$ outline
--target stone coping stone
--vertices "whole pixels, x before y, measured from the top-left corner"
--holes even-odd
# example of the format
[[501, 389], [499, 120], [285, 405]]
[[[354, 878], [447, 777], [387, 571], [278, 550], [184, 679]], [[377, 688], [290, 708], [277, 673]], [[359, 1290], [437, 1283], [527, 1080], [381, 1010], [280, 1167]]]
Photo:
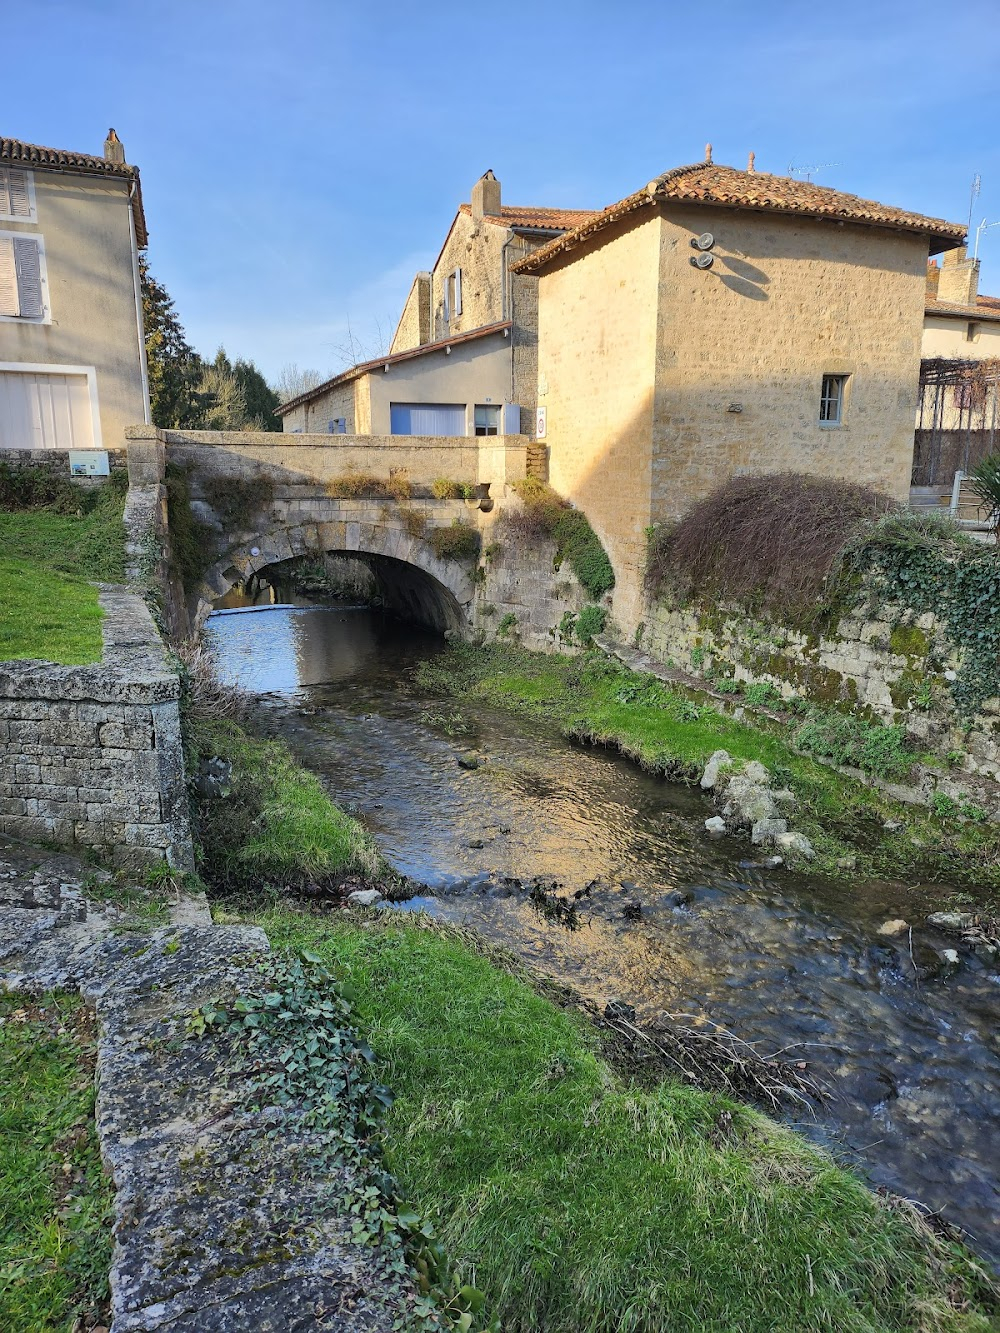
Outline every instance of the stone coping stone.
[[99, 601], [104, 613], [102, 662], [89, 665], [64, 666], [36, 660], [0, 662], [0, 699], [82, 700], [95, 702], [153, 704], [180, 699], [180, 682], [177, 673], [171, 669], [165, 649], [148, 608], [137, 593], [119, 585], [100, 585]]

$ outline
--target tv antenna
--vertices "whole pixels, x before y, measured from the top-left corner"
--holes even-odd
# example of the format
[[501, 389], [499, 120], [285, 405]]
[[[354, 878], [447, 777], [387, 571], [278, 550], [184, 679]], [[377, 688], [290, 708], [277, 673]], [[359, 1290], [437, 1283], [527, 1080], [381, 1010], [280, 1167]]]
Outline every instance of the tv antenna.
[[980, 193], [981, 187], [981, 175], [977, 172], [972, 179], [970, 190], [970, 201], [967, 231], [971, 231], [972, 225], [972, 219], [975, 202]]
[[1000, 226], [1000, 221], [988, 222], [985, 216], [976, 229], [976, 235], [973, 258], [974, 262], [978, 257], [978, 252], [981, 239], [985, 231], [993, 227]]
[[799, 177], [804, 180], [811, 182], [812, 178], [821, 171], [839, 166], [839, 163], [831, 163], [807, 165], [796, 165], [790, 162], [788, 165], [788, 173], [789, 177]]

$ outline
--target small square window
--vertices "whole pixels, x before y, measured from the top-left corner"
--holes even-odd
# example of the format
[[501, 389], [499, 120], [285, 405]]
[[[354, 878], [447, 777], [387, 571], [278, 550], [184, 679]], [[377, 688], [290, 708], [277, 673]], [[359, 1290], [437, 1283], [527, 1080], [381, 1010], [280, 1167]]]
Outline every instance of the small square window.
[[475, 418], [474, 423], [476, 436], [495, 436], [499, 434], [500, 416], [500, 404], [475, 405]]
[[822, 379], [819, 422], [824, 426], [840, 426], [843, 422], [847, 375], [824, 375]]

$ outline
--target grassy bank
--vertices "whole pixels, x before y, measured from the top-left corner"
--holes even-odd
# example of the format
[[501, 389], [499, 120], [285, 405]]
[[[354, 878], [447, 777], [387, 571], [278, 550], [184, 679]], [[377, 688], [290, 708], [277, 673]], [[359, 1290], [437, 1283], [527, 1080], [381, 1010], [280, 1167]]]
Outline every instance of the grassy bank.
[[49, 996], [40, 1001], [0, 995], [0, 1327], [12, 1331], [69, 1330], [80, 1317], [82, 1329], [101, 1323], [107, 1296], [107, 1278], [111, 1249], [111, 1194], [101, 1168], [94, 1124], [94, 1038], [92, 1013], [76, 998]]
[[12, 483], [11, 472], [0, 474], [0, 574], [6, 594], [0, 616], [0, 660], [35, 658], [69, 665], [98, 661], [102, 652], [101, 617], [97, 591], [91, 581], [122, 582], [125, 571], [124, 529], [122, 525], [125, 485], [115, 477], [99, 491], [82, 491], [65, 481], [50, 481], [45, 489], [27, 490]]
[[649, 770], [684, 779], [697, 778], [713, 751], [724, 748], [738, 761], [756, 759], [768, 766], [778, 783], [791, 787], [798, 800], [793, 826], [807, 834], [817, 851], [816, 868], [834, 874], [849, 865], [855, 873], [891, 878], [918, 877], [971, 883], [995, 895], [1000, 888], [1000, 832], [989, 824], [945, 818], [923, 808], [904, 806], [790, 747], [788, 728], [760, 716], [752, 722], [736, 720], [693, 698], [689, 690], [672, 688], [649, 676], [637, 674], [596, 652], [577, 657], [534, 653], [514, 647], [457, 645], [419, 667], [420, 685], [457, 698], [477, 698], [556, 725], [567, 736], [615, 746]]
[[[283, 742], [254, 738], [234, 720], [187, 717], [185, 728], [188, 772], [194, 777], [196, 834], [202, 850], [202, 872], [215, 889], [230, 892], [289, 887], [304, 891], [328, 888], [346, 876], [377, 877], [390, 873], [375, 844], [358, 823], [331, 803], [317, 777], [297, 765]], [[221, 777], [210, 789], [198, 778], [215, 769]], [[213, 760], [222, 760], [222, 770], [211, 764]]]
[[745, 1106], [671, 1080], [643, 1089], [616, 1075], [599, 1054], [597, 1035], [583, 1017], [555, 1006], [513, 972], [496, 966], [455, 932], [416, 918], [315, 915], [282, 906], [255, 916], [277, 947], [308, 948], [351, 983], [354, 1019], [376, 1051], [378, 1075], [397, 1095], [385, 1126], [388, 1160], [406, 1198], [433, 1222], [455, 1266], [487, 1296], [487, 1308], [509, 1333], [609, 1333], [613, 1331], [826, 1329], [849, 1330], [987, 1330], [987, 1291], [958, 1250], [937, 1239], [905, 1208], [891, 1206], [801, 1139]]
[[206, 868], [217, 867], [227, 890], [238, 884], [255, 892], [216, 907], [217, 919], [252, 921], [264, 927], [276, 949], [309, 950], [348, 983], [354, 1022], [376, 1053], [376, 1075], [396, 1096], [383, 1128], [388, 1164], [407, 1203], [432, 1222], [460, 1281], [475, 1284], [507, 1333], [657, 1333], [661, 1331], [815, 1329], [976, 1333], [992, 1326], [986, 1312], [993, 1295], [966, 1255], [933, 1235], [909, 1208], [889, 1204], [798, 1136], [732, 1099], [671, 1079], [639, 1086], [604, 1061], [598, 1031], [580, 1011], [555, 1005], [517, 966], [461, 933], [417, 917], [300, 909], [286, 902], [262, 907], [261, 884], [302, 883], [319, 868], [356, 864], [366, 836], [275, 743], [251, 739], [232, 722], [195, 722], [199, 758], [225, 755], [234, 768], [227, 794], [199, 800]]

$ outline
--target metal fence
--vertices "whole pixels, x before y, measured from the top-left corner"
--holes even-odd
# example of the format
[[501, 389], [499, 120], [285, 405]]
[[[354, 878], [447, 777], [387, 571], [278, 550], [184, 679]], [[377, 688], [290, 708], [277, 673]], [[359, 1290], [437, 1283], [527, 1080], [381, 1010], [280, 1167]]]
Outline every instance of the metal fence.
[[1000, 449], [1000, 360], [955, 360], [936, 358], [921, 362], [919, 403], [911, 484], [916, 487], [951, 486], [956, 472], [969, 473], [989, 454]]

